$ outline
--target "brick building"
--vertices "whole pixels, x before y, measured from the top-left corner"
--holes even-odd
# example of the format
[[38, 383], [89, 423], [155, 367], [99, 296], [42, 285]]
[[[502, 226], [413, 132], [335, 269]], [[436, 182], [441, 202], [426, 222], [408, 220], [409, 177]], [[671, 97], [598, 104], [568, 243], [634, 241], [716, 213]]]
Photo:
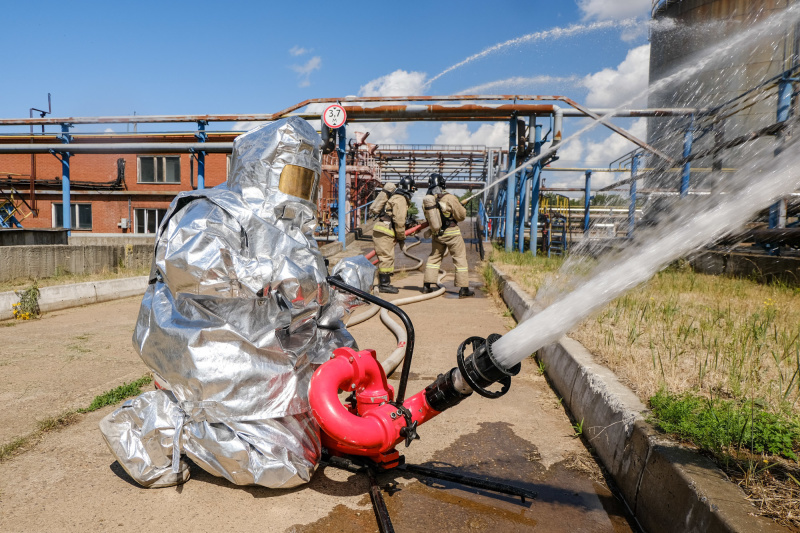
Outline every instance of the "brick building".
[[[197, 164], [190, 153], [170, 154], [74, 154], [70, 159], [71, 220], [73, 232], [111, 233], [154, 233], [171, 201], [179, 193], [197, 187]], [[0, 192], [9, 193], [14, 190], [33, 208], [35, 214], [21, 220], [22, 226], [29, 229], [62, 227], [61, 161], [51, 154], [0, 154]], [[197, 143], [193, 133], [141, 134], [121, 134], [73, 135], [72, 143]], [[210, 153], [205, 156], [205, 185], [208, 189], [227, 180], [230, 155], [222, 153]], [[0, 137], [0, 144], [19, 144], [25, 142], [48, 144], [61, 143], [55, 134], [30, 136], [8, 135]], [[320, 204], [327, 202], [335, 195], [332, 191], [336, 168], [328, 168], [320, 182]], [[210, 133], [207, 142], [232, 142], [241, 132]], [[29, 212], [28, 206], [20, 205], [22, 216]], [[36, 186], [31, 196], [31, 180]]]

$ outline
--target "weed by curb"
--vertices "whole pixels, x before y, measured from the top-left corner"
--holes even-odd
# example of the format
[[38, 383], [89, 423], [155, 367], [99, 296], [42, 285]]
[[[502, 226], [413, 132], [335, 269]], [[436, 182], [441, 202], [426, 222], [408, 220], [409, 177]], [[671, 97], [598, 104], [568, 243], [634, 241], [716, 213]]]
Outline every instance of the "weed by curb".
[[82, 415], [98, 410], [106, 406], [117, 404], [130, 397], [136, 396], [142, 392], [140, 388], [152, 382], [152, 376], [146, 375], [136, 381], [122, 385], [95, 397], [88, 407], [75, 410], [70, 410], [54, 417], [49, 417], [38, 421], [36, 430], [30, 434], [15, 438], [10, 442], [0, 447], [0, 463], [29, 450], [36, 446], [47, 433], [61, 430], [82, 419]]

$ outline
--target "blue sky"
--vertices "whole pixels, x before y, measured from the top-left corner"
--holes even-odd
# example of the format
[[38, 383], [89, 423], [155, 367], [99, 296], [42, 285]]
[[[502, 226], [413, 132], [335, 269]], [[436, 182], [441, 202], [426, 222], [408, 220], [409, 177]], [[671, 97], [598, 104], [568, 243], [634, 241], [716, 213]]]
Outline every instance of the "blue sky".
[[[197, 2], [73, 2], [7, 3], [3, 8], [3, 82], [0, 86], [0, 117], [27, 116], [29, 108], [46, 106], [46, 94], [53, 93], [53, 116], [222, 113], [271, 113], [307, 98], [368, 94], [451, 94], [500, 80], [523, 78], [489, 86], [484, 93], [562, 94], [600, 108], [611, 104], [633, 86], [646, 86], [648, 0], [570, 0], [422, 2], [382, 2], [338, 5], [328, 2]], [[371, 140], [409, 143], [494, 141], [502, 136], [502, 126], [471, 124], [428, 124], [375, 128]], [[496, 44], [542, 31], [600, 23], [605, 29], [574, 31], [570, 37], [530, 38], [522, 44], [508, 46], [446, 74], [426, 87], [425, 82], [449, 67]], [[574, 155], [578, 161], [591, 153], [588, 142], [606, 143], [607, 132], [588, 137]], [[621, 27], [607, 27], [632, 16], [639, 20]], [[557, 80], [544, 82], [543, 75]]]

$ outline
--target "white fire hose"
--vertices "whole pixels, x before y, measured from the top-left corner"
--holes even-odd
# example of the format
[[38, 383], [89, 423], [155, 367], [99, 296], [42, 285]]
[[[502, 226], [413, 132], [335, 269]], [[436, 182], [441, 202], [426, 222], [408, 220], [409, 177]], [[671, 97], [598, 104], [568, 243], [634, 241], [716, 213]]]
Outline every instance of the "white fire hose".
[[[399, 367], [404, 358], [407, 339], [406, 332], [403, 326], [392, 319], [387, 310], [373, 304], [365, 311], [350, 318], [346, 325], [348, 328], [362, 323], [370, 319], [380, 312], [382, 322], [392, 331], [397, 341], [397, 347], [381, 364], [388, 378]], [[442, 295], [446, 292], [446, 288], [442, 286], [437, 290], [430, 293], [407, 297], [391, 301], [394, 305], [399, 306], [428, 300]], [[398, 272], [412, 271], [420, 269], [425, 261], [407, 252], [412, 248], [422, 243], [419, 240], [407, 247], [401, 246], [402, 253], [407, 257], [416, 261], [416, 265], [397, 269]], [[446, 275], [440, 268], [437, 283], [440, 284]]]

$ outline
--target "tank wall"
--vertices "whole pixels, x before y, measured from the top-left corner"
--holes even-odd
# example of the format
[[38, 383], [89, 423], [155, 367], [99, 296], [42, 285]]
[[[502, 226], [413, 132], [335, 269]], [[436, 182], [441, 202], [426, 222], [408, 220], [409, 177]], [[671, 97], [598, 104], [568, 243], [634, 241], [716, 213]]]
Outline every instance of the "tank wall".
[[[748, 29], [792, 4], [795, 0], [681, 0], [668, 2], [655, 13], [651, 32], [650, 87], [685, 67], [706, 59], [710, 52], [725, 46], [726, 40]], [[796, 28], [782, 34], [747, 36], [744, 41], [689, 79], [682, 79], [649, 95], [649, 107], [687, 107], [708, 108], [724, 103], [785, 70], [797, 61]], [[776, 91], [773, 87], [767, 96], [762, 93], [746, 102], [746, 106], [722, 120], [702, 119], [693, 149], [695, 153], [721, 142], [770, 125], [776, 121], [777, 103]], [[648, 139], [678, 159], [683, 149], [683, 131], [687, 125], [687, 119], [657, 119], [649, 121]], [[715, 165], [730, 168], [739, 166], [759, 147], [772, 142], [773, 138], [764, 138], [746, 147], [726, 151], [714, 160], [707, 158], [693, 162], [694, 167], [711, 167]], [[700, 174], [692, 177], [693, 185], [707, 185], [722, 175]], [[669, 181], [680, 179], [673, 174]], [[663, 186], [675, 185], [659, 183]]]

